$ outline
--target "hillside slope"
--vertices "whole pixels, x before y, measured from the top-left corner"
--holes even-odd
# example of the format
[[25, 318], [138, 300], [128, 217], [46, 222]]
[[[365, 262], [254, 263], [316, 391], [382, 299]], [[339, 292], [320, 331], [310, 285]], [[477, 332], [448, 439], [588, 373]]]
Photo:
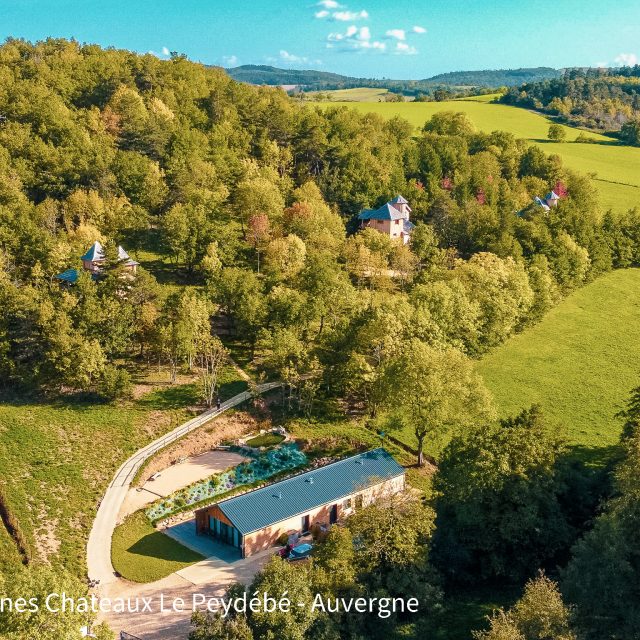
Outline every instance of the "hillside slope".
[[562, 75], [562, 71], [548, 67], [538, 67], [536, 68], [525, 68], [501, 70], [458, 71], [440, 74], [427, 79], [426, 82], [445, 85], [460, 86], [499, 87], [501, 86], [516, 87], [522, 84], [557, 78]]
[[617, 443], [622, 423], [614, 415], [622, 409], [631, 390], [640, 383], [640, 269], [630, 269], [609, 273], [571, 295], [553, 310], [537, 325], [512, 338], [480, 361], [477, 369], [494, 395], [501, 416], [513, 414], [534, 403], [540, 403], [550, 424], [580, 449], [587, 448], [596, 450], [596, 456], [604, 454], [607, 448]]

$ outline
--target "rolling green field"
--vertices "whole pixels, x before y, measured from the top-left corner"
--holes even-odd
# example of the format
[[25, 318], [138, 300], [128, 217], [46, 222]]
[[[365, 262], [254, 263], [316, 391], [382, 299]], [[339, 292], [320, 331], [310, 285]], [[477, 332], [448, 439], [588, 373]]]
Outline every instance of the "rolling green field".
[[[547, 137], [550, 120], [544, 116], [520, 108], [491, 103], [492, 95], [442, 102], [408, 102], [404, 103], [368, 102], [333, 102], [324, 104], [348, 106], [362, 112], [373, 112], [387, 118], [400, 115], [419, 128], [434, 114], [441, 111], [457, 111], [466, 113], [478, 129], [485, 132], [504, 130], [539, 145], [547, 153], [555, 153], [561, 156], [566, 166], [579, 172], [596, 174], [595, 183], [599, 191], [601, 203], [604, 209], [624, 210], [640, 205], [640, 149], [616, 144], [608, 137], [595, 133], [585, 132], [569, 127], [564, 127], [567, 134], [567, 141], [560, 143], [548, 142]], [[583, 144], [574, 142], [580, 132], [594, 140], [595, 144]]]
[[477, 368], [494, 396], [500, 415], [506, 416], [534, 403], [540, 403], [550, 424], [577, 447], [595, 450], [617, 444], [622, 422], [614, 416], [624, 405], [632, 389], [640, 385], [640, 268], [612, 272], [574, 293], [556, 307], [537, 325], [512, 338], [480, 361]]
[[[640, 385], [640, 268], [611, 272], [572, 294], [555, 308], [538, 324], [511, 338], [477, 363], [477, 368], [494, 397], [500, 417], [515, 414], [534, 403], [541, 404], [548, 424], [575, 447], [576, 455], [599, 462], [607, 456], [607, 449], [618, 442], [622, 424], [614, 415], [623, 407], [633, 388]], [[395, 435], [411, 446], [416, 445], [412, 431], [400, 431]], [[424, 446], [429, 453], [438, 453], [438, 447], [428, 441]]]
[[342, 101], [347, 102], [376, 102], [380, 99], [384, 99], [384, 96], [388, 93], [388, 89], [362, 87], [349, 89], [335, 90], [316, 92], [318, 91], [308, 92], [307, 96], [315, 96], [319, 94], [330, 96], [331, 100], [338, 102]]

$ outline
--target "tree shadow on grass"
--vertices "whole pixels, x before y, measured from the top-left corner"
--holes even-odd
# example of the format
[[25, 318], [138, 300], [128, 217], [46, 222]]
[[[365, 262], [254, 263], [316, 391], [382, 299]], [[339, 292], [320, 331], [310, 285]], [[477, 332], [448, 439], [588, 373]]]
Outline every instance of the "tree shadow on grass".
[[137, 405], [146, 409], [157, 410], [178, 409], [198, 403], [200, 399], [198, 389], [196, 384], [176, 384], [157, 389], [146, 394], [137, 400]]
[[224, 382], [219, 386], [219, 394], [222, 401], [224, 401], [247, 390], [248, 388], [247, 382], [243, 380], [234, 380], [230, 381]]
[[531, 141], [538, 144], [561, 143], [565, 143], [585, 145], [612, 146], [621, 146], [619, 147], [627, 146], [622, 143], [618, 140], [613, 139], [611, 140], [601, 140], [593, 139], [589, 138], [588, 141], [580, 142], [576, 140], [564, 140], [560, 141], [556, 140], [550, 140], [546, 138], [532, 138]]
[[618, 460], [622, 452], [621, 446], [617, 444], [598, 447], [593, 447], [577, 444], [572, 444], [567, 447], [566, 458], [572, 461], [579, 462], [587, 468], [597, 469], [604, 469], [609, 467]]
[[184, 563], [193, 563], [202, 560], [203, 556], [182, 545], [168, 536], [158, 531], [146, 535], [128, 548], [127, 553], [165, 561]]
[[[146, 394], [137, 400], [137, 405], [142, 408], [155, 410], [180, 409], [191, 406], [197, 406], [202, 403], [202, 399], [199, 387], [195, 382], [190, 384], [170, 385], [155, 390]], [[244, 380], [229, 380], [220, 384], [219, 393], [221, 400], [224, 401], [242, 392], [247, 390], [248, 386]]]
[[27, 389], [6, 389], [0, 391], [0, 404], [11, 406], [19, 407], [31, 405], [35, 405], [57, 409], [62, 408], [76, 410], [89, 410], [94, 409], [98, 406], [110, 405], [110, 401], [95, 393], [91, 392], [45, 393], [37, 390]]

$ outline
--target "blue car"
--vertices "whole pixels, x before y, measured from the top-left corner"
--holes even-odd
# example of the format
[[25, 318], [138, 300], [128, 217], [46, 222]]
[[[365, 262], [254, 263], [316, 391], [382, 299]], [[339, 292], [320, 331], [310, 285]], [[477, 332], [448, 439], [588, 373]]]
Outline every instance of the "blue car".
[[304, 543], [292, 548], [287, 559], [290, 561], [300, 560], [309, 557], [314, 546], [308, 543]]

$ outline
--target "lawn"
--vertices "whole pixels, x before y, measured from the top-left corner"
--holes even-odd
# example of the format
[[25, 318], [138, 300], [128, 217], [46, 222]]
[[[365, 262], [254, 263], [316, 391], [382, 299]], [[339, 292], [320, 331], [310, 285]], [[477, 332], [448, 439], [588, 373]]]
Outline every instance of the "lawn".
[[512, 414], [533, 403], [540, 403], [550, 424], [586, 455], [590, 453], [598, 457], [618, 441], [622, 423], [614, 415], [622, 408], [632, 389], [640, 384], [640, 268], [612, 272], [574, 293], [555, 308], [537, 325], [514, 337], [479, 362], [477, 368], [492, 392], [501, 416]]
[[[198, 390], [195, 384], [169, 385], [166, 381], [160, 385], [154, 368], [152, 379], [158, 387], [133, 400], [120, 403], [116, 406], [89, 398], [71, 397], [55, 400], [47, 400], [6, 394], [0, 398], [0, 482], [8, 499], [8, 507], [18, 522], [34, 559], [50, 561], [55, 565], [63, 565], [81, 576], [85, 573], [86, 542], [99, 500], [117, 467], [137, 449], [174, 428], [194, 415], [192, 407], [198, 404]], [[11, 540], [0, 523], [0, 571], [7, 571], [19, 561], [18, 553], [13, 553]], [[229, 368], [223, 381], [222, 398], [228, 397], [246, 388], [246, 383], [238, 380], [235, 370]]]
[[[546, 138], [551, 120], [544, 116], [518, 107], [490, 103], [490, 96], [440, 102], [420, 102], [390, 103], [373, 101], [369, 102], [337, 102], [325, 103], [326, 106], [341, 105], [356, 109], [362, 112], [374, 112], [388, 119], [399, 114], [418, 128], [434, 114], [441, 111], [457, 111], [466, 113], [478, 129], [485, 132], [504, 130], [539, 145], [547, 153], [556, 153], [563, 158], [565, 166], [577, 171], [596, 174], [595, 183], [599, 190], [601, 203], [605, 209], [623, 210], [640, 205], [640, 149], [616, 144], [608, 137], [595, 133], [585, 132], [569, 127], [563, 127], [567, 135], [567, 142], [550, 143]], [[583, 144], [573, 142], [580, 133], [592, 138], [597, 144]]]
[[166, 535], [155, 529], [149, 522], [143, 512], [137, 512], [126, 519], [124, 523], [115, 529], [112, 544], [112, 562], [114, 569], [126, 579], [140, 583], [149, 583], [163, 578], [173, 573], [204, 559], [201, 555], [185, 547]]
[[267, 447], [274, 446], [281, 443], [285, 439], [282, 435], [275, 433], [265, 433], [252, 438], [245, 443], [248, 447]]

